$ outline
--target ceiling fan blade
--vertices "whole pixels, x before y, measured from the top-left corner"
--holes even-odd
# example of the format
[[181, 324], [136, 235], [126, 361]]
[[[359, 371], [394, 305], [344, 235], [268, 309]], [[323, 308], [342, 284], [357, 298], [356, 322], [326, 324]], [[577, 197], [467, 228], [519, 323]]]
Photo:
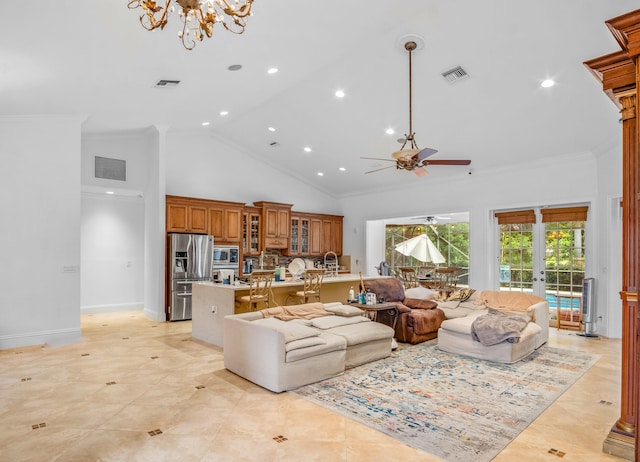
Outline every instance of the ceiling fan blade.
[[438, 152], [437, 150], [430, 148], [426, 148], [419, 151], [416, 156], [416, 159], [420, 162], [434, 154]]
[[366, 157], [360, 157], [361, 159], [378, 160], [387, 161], [396, 162], [395, 160], [391, 159], [380, 158]]
[[377, 169], [365, 172], [365, 174], [366, 174], [377, 172], [386, 169], [390, 168], [394, 168], [396, 166], [387, 166], [389, 167], [384, 167]]
[[471, 160], [426, 160], [423, 164], [423, 166], [432, 165], [469, 165], [471, 162]]
[[420, 167], [417, 167], [413, 170], [416, 175], [420, 177], [426, 176], [429, 173], [424, 168]]

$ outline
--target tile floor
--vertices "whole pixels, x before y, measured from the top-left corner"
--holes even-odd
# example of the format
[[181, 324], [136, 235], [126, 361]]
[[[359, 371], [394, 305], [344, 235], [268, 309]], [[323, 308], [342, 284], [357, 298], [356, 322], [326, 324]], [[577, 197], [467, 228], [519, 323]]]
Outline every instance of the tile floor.
[[[397, 442], [387, 436], [286, 393], [274, 394], [225, 371], [221, 350], [191, 339], [191, 322], [159, 323], [146, 319], [141, 311], [82, 315], [83, 341], [72, 345], [22, 348], [0, 351], [0, 461], [283, 461], [435, 461], [440, 459]], [[599, 362], [496, 457], [494, 461], [554, 461], [608, 461], [623, 460], [601, 453], [601, 447], [606, 435], [619, 416], [620, 374], [620, 340], [587, 339], [570, 332], [551, 329], [550, 345], [579, 350], [601, 355]]]

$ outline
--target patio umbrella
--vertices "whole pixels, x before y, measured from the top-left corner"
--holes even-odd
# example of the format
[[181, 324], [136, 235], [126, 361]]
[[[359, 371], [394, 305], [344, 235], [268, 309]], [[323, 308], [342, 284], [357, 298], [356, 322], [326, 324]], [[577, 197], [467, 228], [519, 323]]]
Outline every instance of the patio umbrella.
[[395, 246], [395, 250], [407, 256], [411, 256], [422, 262], [431, 262], [437, 264], [446, 262], [446, 260], [430, 239], [424, 233], [422, 234], [407, 240]]

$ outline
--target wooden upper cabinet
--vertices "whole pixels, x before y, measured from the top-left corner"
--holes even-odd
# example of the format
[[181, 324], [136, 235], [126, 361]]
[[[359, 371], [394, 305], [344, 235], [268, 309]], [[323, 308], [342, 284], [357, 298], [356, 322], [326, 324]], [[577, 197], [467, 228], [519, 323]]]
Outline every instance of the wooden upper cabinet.
[[311, 255], [320, 255], [323, 253], [322, 240], [322, 220], [318, 218], [310, 218], [310, 235], [309, 239], [310, 243], [310, 248], [309, 250]]
[[261, 221], [262, 211], [260, 208], [248, 206], [244, 208], [242, 228], [242, 243], [243, 253], [246, 255], [258, 255], [262, 249], [260, 240], [261, 236]]
[[207, 211], [206, 207], [194, 205], [180, 204], [175, 204], [167, 203], [167, 232], [175, 232], [194, 233], [207, 234]]
[[166, 224], [167, 232], [179, 232], [205, 234], [214, 235], [215, 242], [230, 243], [239, 243], [242, 237], [242, 217], [244, 204], [240, 203], [199, 199], [177, 196], [166, 196], [167, 211]]
[[264, 230], [262, 240], [262, 249], [282, 249], [288, 252], [289, 248], [289, 240], [291, 225], [291, 210], [292, 204], [285, 204], [262, 201], [258, 202], [254, 202], [254, 205], [262, 209], [262, 225]]
[[333, 251], [338, 255], [342, 255], [343, 236], [342, 238], [343, 228], [343, 216], [324, 216], [322, 220], [322, 238], [321, 243], [322, 249], [322, 253]]
[[237, 207], [229, 207], [218, 205], [208, 207], [209, 225], [209, 234], [214, 235], [214, 242], [235, 243], [239, 243], [242, 238], [242, 224], [243, 208]]

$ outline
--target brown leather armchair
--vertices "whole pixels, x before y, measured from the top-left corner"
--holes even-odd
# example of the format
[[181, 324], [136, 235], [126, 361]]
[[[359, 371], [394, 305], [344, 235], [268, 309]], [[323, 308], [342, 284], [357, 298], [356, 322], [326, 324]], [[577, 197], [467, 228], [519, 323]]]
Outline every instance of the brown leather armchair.
[[[437, 304], [432, 301], [417, 299], [406, 298], [402, 283], [397, 278], [381, 278], [377, 279], [364, 281], [365, 288], [376, 294], [378, 300], [382, 299], [386, 302], [395, 302], [399, 313], [395, 329], [395, 336], [397, 341], [415, 344], [436, 338], [440, 324], [446, 319], [443, 311], [437, 308]], [[378, 320], [390, 325], [392, 321], [383, 319], [388, 314], [380, 312]]]

